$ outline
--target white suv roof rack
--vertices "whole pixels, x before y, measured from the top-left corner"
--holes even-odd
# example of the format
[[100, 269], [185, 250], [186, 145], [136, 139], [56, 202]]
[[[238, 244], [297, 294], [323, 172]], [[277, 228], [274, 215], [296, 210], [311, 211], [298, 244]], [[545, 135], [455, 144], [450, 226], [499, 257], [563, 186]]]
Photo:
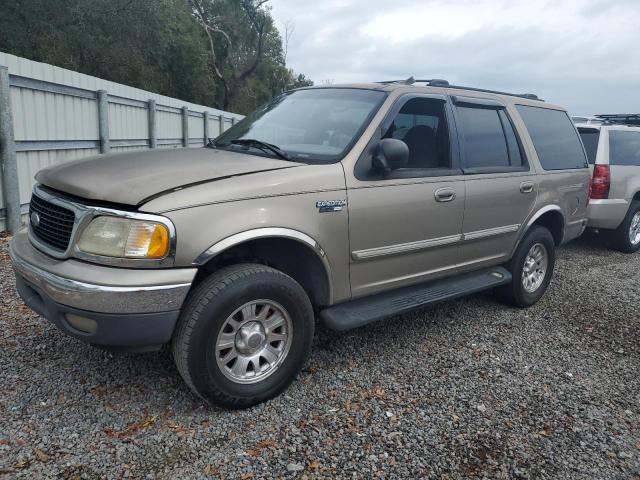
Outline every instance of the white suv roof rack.
[[598, 114], [594, 116], [603, 121], [605, 125], [621, 125], [636, 126], [640, 126], [640, 114]]

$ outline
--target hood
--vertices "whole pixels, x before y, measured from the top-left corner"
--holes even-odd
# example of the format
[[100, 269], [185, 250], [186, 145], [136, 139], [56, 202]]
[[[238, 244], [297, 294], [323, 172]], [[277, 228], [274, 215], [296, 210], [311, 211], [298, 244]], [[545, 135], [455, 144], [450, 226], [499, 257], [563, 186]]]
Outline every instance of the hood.
[[297, 167], [304, 165], [281, 160], [235, 152], [205, 148], [197, 149], [177, 149], [138, 151], [130, 153], [102, 155], [67, 163], [39, 171], [34, 178], [38, 183], [59, 191], [88, 200], [111, 202], [126, 205], [137, 206], [153, 198], [187, 187], [226, 178], [279, 169]]

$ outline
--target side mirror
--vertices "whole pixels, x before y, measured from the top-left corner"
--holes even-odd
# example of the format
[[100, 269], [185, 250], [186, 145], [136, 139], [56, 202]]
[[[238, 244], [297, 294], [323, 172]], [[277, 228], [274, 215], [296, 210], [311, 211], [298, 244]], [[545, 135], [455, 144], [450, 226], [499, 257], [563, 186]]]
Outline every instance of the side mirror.
[[406, 143], [398, 139], [386, 138], [380, 141], [376, 147], [373, 159], [373, 166], [382, 169], [386, 172], [404, 167], [407, 165], [409, 158], [409, 149]]

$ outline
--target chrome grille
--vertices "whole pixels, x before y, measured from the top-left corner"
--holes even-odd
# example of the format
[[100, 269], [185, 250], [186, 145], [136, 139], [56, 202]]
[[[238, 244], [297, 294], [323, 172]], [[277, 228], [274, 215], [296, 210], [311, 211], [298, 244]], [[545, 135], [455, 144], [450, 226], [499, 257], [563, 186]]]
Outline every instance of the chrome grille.
[[30, 228], [33, 235], [40, 241], [52, 248], [63, 252], [67, 250], [72, 234], [75, 217], [75, 212], [42, 199], [34, 194], [31, 199], [29, 210], [30, 224]]

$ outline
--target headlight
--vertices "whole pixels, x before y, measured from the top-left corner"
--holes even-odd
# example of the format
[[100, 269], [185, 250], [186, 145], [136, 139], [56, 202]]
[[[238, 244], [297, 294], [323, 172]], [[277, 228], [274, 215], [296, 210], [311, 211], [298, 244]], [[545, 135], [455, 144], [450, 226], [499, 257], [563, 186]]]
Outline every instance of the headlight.
[[99, 216], [92, 220], [90, 224], [85, 228], [77, 245], [80, 250], [86, 253], [104, 256], [124, 258], [142, 258], [157, 259], [166, 256], [170, 248], [169, 232], [166, 226], [161, 223], [143, 220], [138, 220], [109, 216]]

